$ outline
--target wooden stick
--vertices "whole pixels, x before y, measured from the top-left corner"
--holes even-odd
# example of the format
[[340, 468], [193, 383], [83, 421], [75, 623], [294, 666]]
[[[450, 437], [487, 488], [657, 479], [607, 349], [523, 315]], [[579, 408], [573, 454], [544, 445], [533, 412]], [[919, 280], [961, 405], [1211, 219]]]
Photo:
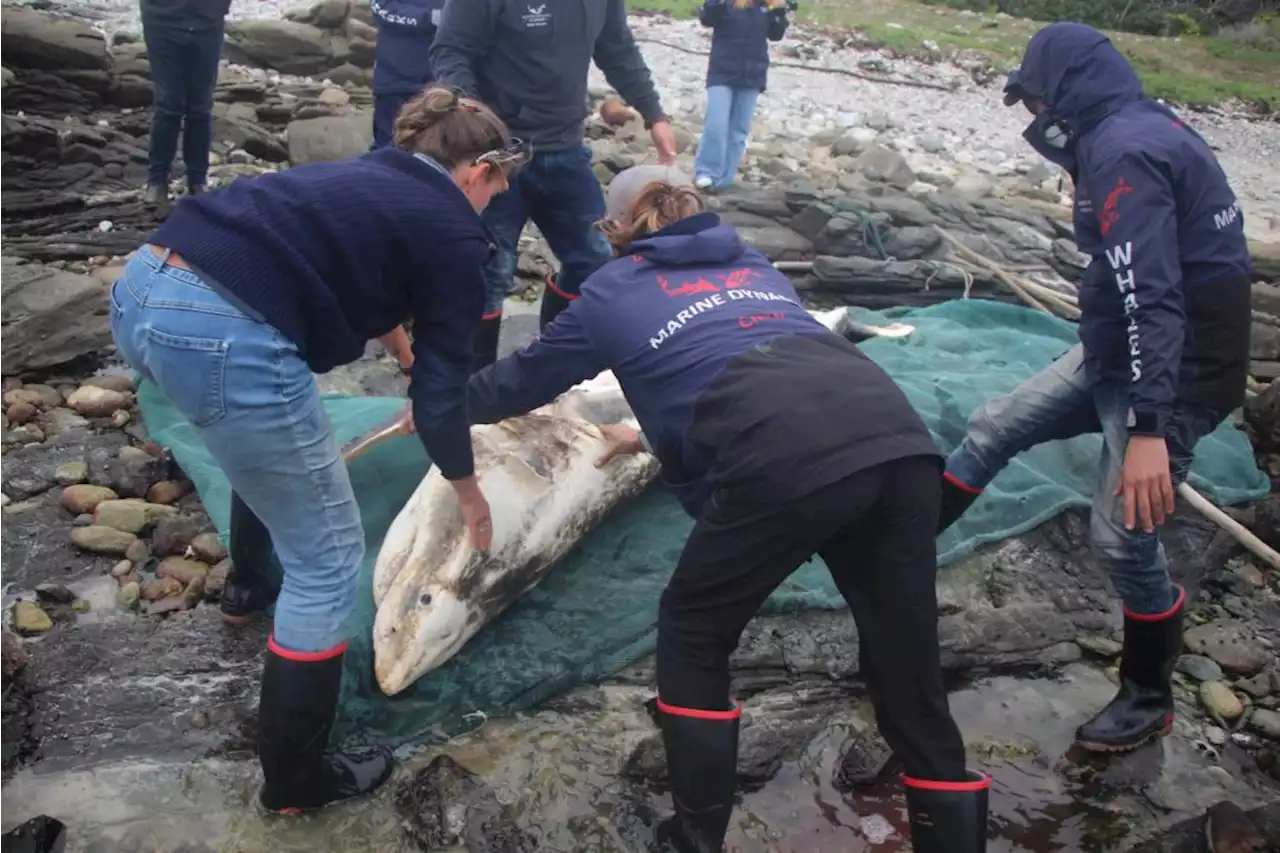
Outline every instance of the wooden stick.
[[1280, 553], [1271, 548], [1254, 534], [1184, 482], [1177, 487], [1178, 494], [1206, 517], [1217, 524], [1229, 533], [1246, 548], [1275, 569], [1280, 570]]

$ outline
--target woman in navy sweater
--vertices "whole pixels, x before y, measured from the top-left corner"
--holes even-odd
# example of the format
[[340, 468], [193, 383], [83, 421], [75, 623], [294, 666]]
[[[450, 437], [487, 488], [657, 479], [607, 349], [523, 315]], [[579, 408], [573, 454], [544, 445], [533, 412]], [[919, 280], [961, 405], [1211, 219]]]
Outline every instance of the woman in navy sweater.
[[[486, 106], [436, 87], [405, 107], [395, 127], [395, 145], [348, 161], [310, 165], [251, 179], [183, 201], [135, 254], [111, 289], [110, 322], [121, 355], [184, 415], [221, 467], [246, 515], [264, 525], [284, 570], [264, 669], [259, 716], [259, 753], [266, 781], [259, 799], [268, 811], [296, 812], [372, 791], [390, 776], [393, 761], [385, 749], [326, 751], [342, 674], [348, 619], [365, 550], [359, 511], [313, 377], [361, 357], [370, 338], [393, 336], [407, 317], [415, 322], [408, 428], [416, 430], [435, 465], [453, 483], [475, 547], [489, 547], [490, 511], [474, 475], [465, 393], [473, 334], [484, 308], [483, 264], [492, 248], [479, 214], [529, 153]], [[261, 610], [272, 594], [253, 572], [236, 578]]]
[[721, 189], [733, 183], [746, 146], [759, 94], [765, 90], [769, 64], [768, 41], [780, 41], [788, 25], [786, 0], [707, 0], [699, 13], [700, 23], [714, 29], [707, 76], [708, 97], [703, 132], [698, 145], [695, 166], [695, 184], [700, 189]]

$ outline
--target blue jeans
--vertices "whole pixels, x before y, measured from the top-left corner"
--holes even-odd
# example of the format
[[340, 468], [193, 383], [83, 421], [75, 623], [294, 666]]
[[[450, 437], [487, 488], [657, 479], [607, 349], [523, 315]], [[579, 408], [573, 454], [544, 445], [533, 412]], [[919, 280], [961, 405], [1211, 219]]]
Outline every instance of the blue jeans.
[[[1100, 432], [1104, 440], [1093, 499], [1090, 529], [1092, 543], [1110, 570], [1113, 585], [1129, 611], [1138, 614], [1164, 614], [1174, 605], [1166, 556], [1157, 532], [1124, 529], [1123, 498], [1117, 495], [1127, 443], [1128, 388], [1123, 385], [1091, 378], [1084, 368], [1084, 348], [1078, 345], [1009, 394], [987, 402], [972, 415], [965, 440], [952, 452], [945, 465], [948, 475], [975, 490], [984, 489], [1017, 454], [1045, 442]], [[1194, 449], [1199, 440], [1217, 428], [1226, 414], [1181, 402], [1175, 405], [1166, 436], [1174, 487], [1185, 480], [1193, 460]]]
[[223, 40], [223, 27], [195, 30], [150, 22], [143, 16], [143, 29], [153, 84], [153, 110], [149, 154], [148, 182], [153, 185], [167, 185], [180, 134], [183, 140], [183, 155], [188, 186], [202, 186], [206, 183], [212, 134], [212, 109]]
[[518, 240], [527, 221], [532, 219], [562, 266], [555, 286], [570, 299], [576, 298], [582, 282], [604, 264], [613, 259], [613, 252], [603, 233], [596, 225], [605, 215], [604, 197], [599, 182], [591, 167], [591, 149], [584, 145], [564, 150], [535, 152], [531, 162], [515, 175], [508, 190], [496, 196], [482, 214], [482, 219], [498, 243], [498, 250], [487, 264], [484, 272], [487, 286], [486, 315], [493, 315], [502, 310], [503, 301], [511, 291], [517, 264]]
[[399, 112], [406, 102], [417, 95], [414, 93], [397, 93], [393, 94], [378, 94], [374, 96], [373, 127], [373, 136], [370, 151], [391, 145], [394, 138], [394, 125]]
[[707, 89], [707, 107], [702, 135], [698, 145], [695, 163], [695, 178], [711, 178], [713, 188], [720, 189], [733, 184], [744, 154], [751, 127], [759, 92], [755, 88], [737, 89], [721, 86], [712, 86]]
[[344, 643], [365, 550], [360, 512], [314, 378], [294, 344], [270, 326], [250, 318], [207, 286], [196, 273], [167, 264], [145, 245], [136, 252], [110, 291], [110, 326], [121, 355], [143, 377], [153, 382], [194, 429], [236, 492], [265, 524], [285, 574], [273, 622], [275, 643], [300, 653], [328, 651]]

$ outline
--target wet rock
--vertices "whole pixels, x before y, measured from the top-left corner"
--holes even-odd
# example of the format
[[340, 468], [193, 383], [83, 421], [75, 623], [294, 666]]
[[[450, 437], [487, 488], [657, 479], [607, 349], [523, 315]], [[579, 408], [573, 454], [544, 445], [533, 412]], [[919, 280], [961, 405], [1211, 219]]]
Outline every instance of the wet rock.
[[131, 574], [133, 569], [133, 562], [128, 559], [122, 559], [113, 566], [110, 573], [112, 577], [121, 578]]
[[287, 130], [289, 161], [295, 165], [316, 162], [327, 162], [347, 159], [367, 151], [372, 139], [371, 119], [368, 113], [359, 111], [350, 115], [309, 118], [291, 122]]
[[897, 764], [891, 749], [875, 726], [866, 726], [860, 731], [854, 732], [841, 746], [841, 756], [832, 779], [833, 787], [842, 792], [849, 792], [857, 789], [875, 785], [885, 780]]
[[34, 591], [41, 602], [52, 604], [69, 604], [76, 600], [76, 594], [64, 586], [50, 583], [45, 583], [36, 586]]
[[195, 538], [207, 529], [209, 523], [204, 519], [190, 515], [180, 514], [178, 515], [166, 516], [158, 520], [152, 535], [152, 553], [161, 558], [173, 555], [183, 555]]
[[26, 821], [2, 836], [5, 851], [16, 853], [60, 853], [65, 849], [66, 839], [65, 825], [60, 821], [46, 815], [40, 815]]
[[224, 559], [211, 568], [205, 580], [205, 597], [210, 600], [217, 600], [221, 597], [231, 566], [230, 559]]
[[1257, 642], [1247, 628], [1238, 622], [1230, 621], [1216, 621], [1195, 627], [1185, 632], [1184, 637], [1187, 646], [1192, 652], [1210, 657], [1227, 672], [1240, 675], [1251, 675], [1262, 669], [1269, 662], [1269, 655]]
[[330, 36], [326, 31], [310, 24], [296, 21], [264, 19], [228, 21], [223, 56], [234, 63], [274, 69], [288, 74], [309, 75], [318, 74], [345, 61], [341, 59], [336, 61]]
[[1076, 643], [1083, 649], [1103, 658], [1113, 658], [1121, 652], [1123, 646], [1118, 642], [1106, 637], [1090, 634], [1085, 634], [1076, 638]]
[[111, 418], [112, 425], [117, 428], [122, 428], [126, 426], [131, 422], [132, 417], [128, 410], [121, 409], [114, 412]]
[[141, 598], [147, 601], [157, 601], [174, 596], [180, 595], [184, 587], [180, 581], [169, 577], [157, 577], [156, 579], [144, 582], [141, 587]]
[[140, 448], [126, 446], [120, 448], [116, 458], [111, 461], [107, 469], [108, 484], [122, 497], [130, 497], [143, 498], [153, 483], [166, 478], [168, 466], [167, 460], [153, 456]]
[[71, 531], [71, 541], [77, 547], [90, 553], [114, 556], [123, 556], [133, 542], [137, 541], [137, 537], [130, 533], [99, 525], [91, 525], [86, 527], [76, 528]]
[[137, 565], [147, 560], [150, 555], [150, 548], [145, 540], [139, 539], [129, 545], [124, 557]]
[[184, 587], [197, 579], [202, 579], [209, 573], [210, 568], [206, 563], [181, 557], [168, 557], [160, 561], [156, 569], [156, 578], [167, 578], [176, 580]]
[[149, 503], [166, 505], [175, 503], [186, 494], [185, 484], [179, 481], [165, 480], [152, 485], [146, 495], [146, 499]]
[[52, 621], [48, 614], [36, 603], [27, 601], [18, 601], [14, 606], [12, 614], [13, 629], [20, 634], [29, 636], [46, 632], [52, 629], [53, 625]]
[[498, 800], [496, 794], [475, 775], [447, 755], [440, 755], [411, 779], [398, 787], [394, 795], [395, 810], [405, 824], [407, 834], [424, 851], [460, 846], [474, 853], [522, 853], [537, 850], [536, 839], [518, 826]]
[[1247, 679], [1242, 679], [1236, 683], [1236, 688], [1255, 699], [1261, 699], [1275, 692], [1280, 681], [1280, 673], [1273, 671], [1265, 671]]
[[[61, 365], [83, 356], [96, 353], [111, 344], [105, 289], [92, 278], [34, 264], [19, 265], [16, 259], [4, 257], [0, 285], [3, 295], [3, 307], [0, 313], [0, 361], [4, 375], [14, 375]], [[6, 28], [12, 15], [7, 9], [4, 21]]]
[[138, 607], [141, 596], [141, 584], [136, 581], [132, 581], [121, 586], [117, 594], [117, 602], [125, 609], [132, 610]]
[[94, 523], [136, 535], [140, 534], [162, 517], [175, 514], [177, 510], [173, 507], [157, 504], [152, 504], [140, 499], [130, 498], [126, 499], [108, 500], [99, 503], [94, 511]]
[[191, 547], [199, 559], [211, 564], [219, 561], [227, 557], [227, 552], [216, 533], [208, 532], [196, 536], [191, 542]]
[[1263, 708], [1254, 708], [1249, 720], [1249, 728], [1263, 736], [1272, 740], [1280, 741], [1280, 712]]
[[68, 406], [79, 414], [89, 417], [107, 417], [117, 410], [127, 407], [129, 403], [129, 397], [121, 392], [89, 385], [85, 385], [77, 389], [68, 400]]
[[[60, 485], [69, 486], [83, 483], [88, 477], [88, 466], [83, 460], [74, 460], [58, 466], [54, 472], [54, 481]], [[91, 511], [92, 507], [81, 511]], [[115, 497], [113, 492], [110, 497]]]
[[5, 629], [0, 636], [0, 672], [6, 681], [14, 678], [23, 671], [27, 663], [27, 653], [17, 635]]
[[1201, 683], [1199, 694], [1202, 705], [1211, 714], [1221, 719], [1230, 721], [1239, 717], [1244, 712], [1243, 704], [1226, 683], [1219, 681], [1209, 681]]
[[1197, 681], [1212, 681], [1221, 679], [1223, 675], [1221, 667], [1211, 659], [1197, 655], [1182, 655], [1179, 659], [1176, 666], [1178, 672], [1184, 673]]
[[897, 152], [879, 145], [872, 145], [857, 159], [857, 166], [863, 175], [872, 180], [883, 182], [900, 189], [905, 189], [915, 182], [916, 176], [901, 154]]
[[30, 403], [23, 401], [17, 401], [9, 406], [5, 412], [11, 423], [19, 425], [25, 424], [37, 415], [38, 409]]
[[102, 388], [126, 394], [132, 393], [135, 389], [132, 377], [119, 375], [103, 375], [89, 377], [81, 381], [80, 385]]

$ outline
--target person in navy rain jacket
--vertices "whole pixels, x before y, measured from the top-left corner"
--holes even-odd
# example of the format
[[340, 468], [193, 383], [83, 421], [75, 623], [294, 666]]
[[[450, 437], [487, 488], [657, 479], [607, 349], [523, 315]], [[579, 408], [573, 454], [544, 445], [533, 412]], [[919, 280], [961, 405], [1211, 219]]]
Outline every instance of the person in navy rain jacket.
[[948, 459], [940, 531], [955, 521], [1015, 455], [1042, 442], [1100, 431], [1104, 439], [1092, 507], [1091, 535], [1125, 607], [1120, 689], [1112, 702], [1075, 732], [1079, 745], [1099, 752], [1131, 749], [1170, 730], [1175, 710], [1170, 680], [1182, 646], [1183, 588], [1172, 582], [1157, 529], [1174, 509], [1174, 486], [1186, 478], [1197, 442], [1217, 427], [1244, 398], [1250, 346], [1250, 262], [1239, 204], [1208, 144], [1170, 109], [1146, 97], [1132, 68], [1102, 33], [1078, 23], [1055, 23], [1031, 38], [1020, 68], [1008, 75], [1004, 104], [1023, 103], [1035, 117], [1023, 136], [1038, 152], [1069, 171], [1076, 186], [1074, 223], [1077, 245], [1093, 258], [1080, 287], [1079, 344], [1010, 394], [985, 404], [971, 417], [967, 437]]
[[696, 186], [701, 189], [722, 189], [733, 183], [746, 147], [759, 94], [765, 90], [769, 63], [768, 41], [780, 41], [787, 30], [787, 0], [706, 0], [699, 12], [699, 20], [705, 26], [714, 28], [707, 75], [707, 103], [703, 131], [698, 145], [695, 166]]
[[696, 522], [661, 602], [658, 626], [658, 703], [676, 814], [659, 827], [659, 836], [682, 853], [720, 851], [732, 810], [740, 708], [730, 697], [728, 661], [745, 626], [776, 587], [818, 552], [858, 621], [861, 662], [881, 730], [905, 766], [914, 848], [919, 853], [976, 853], [983, 850], [989, 778], [966, 770], [964, 744], [950, 713], [941, 673], [937, 629], [935, 541], [942, 459], [929, 432], [900, 389], [880, 367], [808, 314], [787, 278], [704, 206], [688, 178], [665, 166], [639, 166], [618, 174], [608, 187], [606, 232], [618, 256], [587, 279], [576, 299], [525, 349], [478, 372], [469, 381], [467, 403], [472, 423], [490, 423], [530, 411], [607, 368], [615, 373], [643, 432], [609, 424], [601, 466], [616, 454], [649, 450], [661, 461], [662, 479]]
[[371, 0], [370, 7], [378, 28], [373, 79], [374, 108], [372, 151], [391, 144], [394, 124], [397, 115], [406, 102], [421, 92], [433, 80], [430, 52], [445, 0]]

